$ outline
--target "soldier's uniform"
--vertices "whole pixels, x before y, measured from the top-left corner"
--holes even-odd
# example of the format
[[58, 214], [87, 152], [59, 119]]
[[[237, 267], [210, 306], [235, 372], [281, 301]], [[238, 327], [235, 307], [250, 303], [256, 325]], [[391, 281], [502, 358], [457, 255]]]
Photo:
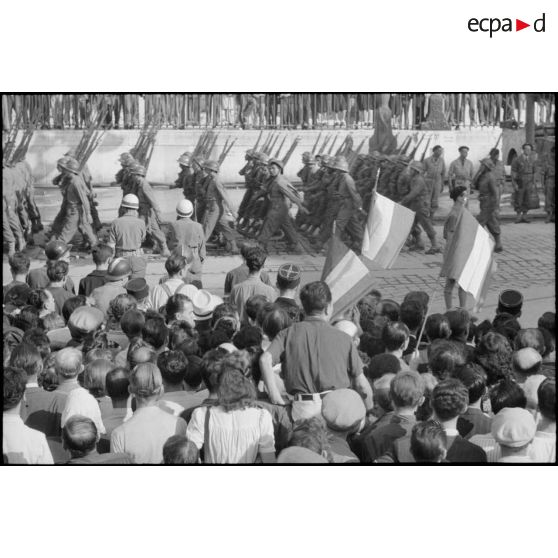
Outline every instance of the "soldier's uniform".
[[146, 232], [148, 236], [151, 236], [155, 244], [158, 245], [160, 252], [163, 256], [168, 256], [170, 253], [167, 247], [165, 237], [160, 228], [159, 223], [162, 219], [161, 212], [150, 184], [145, 178], [146, 169], [141, 165], [134, 164], [129, 171], [132, 176], [130, 183], [134, 194], [139, 198], [139, 216], [144, 222], [146, 226]]
[[249, 206], [254, 194], [256, 187], [256, 180], [261, 154], [252, 150], [248, 150], [246, 153], [246, 163], [239, 172], [240, 176], [244, 176], [245, 182], [245, 191], [238, 209], [239, 224], [245, 222], [247, 215], [246, 211]]
[[[121, 168], [117, 172], [115, 176], [115, 184], [121, 187], [122, 191], [123, 197], [132, 192], [133, 190], [132, 182], [133, 182], [130, 172], [131, 166], [136, 163], [133, 157], [130, 153], [121, 153], [119, 160], [121, 164]], [[122, 206], [120, 206], [118, 215], [122, 216], [125, 210]]]
[[233, 253], [238, 251], [234, 234], [226, 215], [225, 204], [231, 209], [225, 194], [224, 188], [217, 175], [218, 169], [218, 164], [214, 161], [206, 161], [203, 168], [208, 171], [207, 183], [204, 200], [205, 212], [204, 210], [203, 228], [206, 241], [209, 239], [215, 230], [219, 233], [222, 233], [226, 240], [229, 248]]
[[446, 172], [445, 162], [442, 156], [436, 157], [433, 155], [424, 160], [425, 173], [424, 177], [426, 181], [432, 189], [431, 206], [431, 214], [433, 215], [435, 211], [439, 206], [438, 199], [442, 189], [443, 180]]
[[[271, 175], [268, 193], [269, 197], [269, 208], [261, 230], [258, 236], [258, 241], [265, 246], [269, 240], [278, 230], [282, 229], [290, 245], [290, 249], [295, 252], [302, 252], [303, 249], [301, 244], [293, 222], [289, 214], [290, 202], [295, 199], [286, 194], [293, 189], [287, 180], [281, 173], [274, 177]], [[276, 165], [279, 169], [283, 170], [283, 162], [271, 158], [270, 163]], [[300, 206], [302, 202], [298, 202]]]
[[487, 228], [494, 238], [496, 243], [495, 248], [495, 252], [502, 252], [502, 247], [500, 237], [501, 231], [498, 217], [499, 201], [499, 189], [496, 178], [494, 174], [495, 164], [489, 159], [485, 159], [480, 163], [487, 169], [480, 177], [478, 182], [480, 213], [477, 217], [479, 223]]
[[94, 200], [96, 196], [93, 191], [92, 176], [86, 163], [81, 172], [81, 177], [87, 188], [87, 196], [89, 200], [91, 214], [93, 227], [95, 231], [99, 231], [102, 227], [102, 224], [100, 220], [96, 204]]
[[542, 170], [542, 176], [544, 181], [545, 193], [545, 210], [547, 214], [546, 222], [555, 222], [555, 147], [553, 146], [544, 163]]
[[192, 178], [193, 186], [193, 190], [195, 194], [194, 209], [194, 214], [195, 220], [199, 223], [203, 223], [205, 211], [205, 196], [209, 179], [209, 177], [205, 174], [201, 168], [204, 162], [203, 159], [198, 159], [197, 162], [200, 168], [195, 170]]
[[333, 175], [333, 170], [325, 166], [325, 162], [329, 160], [329, 156], [321, 156], [321, 166], [317, 167], [316, 170], [309, 179], [304, 190], [304, 205], [309, 212], [307, 216], [302, 212], [298, 212], [295, 222], [301, 226], [301, 230], [310, 233], [315, 231], [320, 227], [322, 218], [322, 209], [325, 209], [327, 202], [327, 186]]
[[178, 188], [182, 189], [184, 197], [193, 203], [195, 198], [194, 182], [193, 179], [194, 173], [191, 167], [191, 153], [185, 152], [179, 157], [178, 162], [180, 166], [180, 170], [177, 178], [171, 188]]
[[450, 182], [450, 188], [452, 189], [459, 186], [463, 186], [467, 188], [467, 197], [470, 193], [470, 189], [473, 178], [473, 165], [470, 160], [459, 157], [450, 164], [448, 171], [448, 175]]
[[517, 187], [514, 197], [514, 208], [518, 216], [516, 223], [523, 222], [529, 222], [525, 217], [529, 209], [529, 196], [536, 187], [535, 182], [536, 165], [537, 157], [536, 153], [532, 152], [527, 157], [523, 152], [513, 160], [511, 165], [512, 179]]
[[265, 218], [269, 205], [268, 191], [270, 182], [270, 177], [267, 165], [269, 158], [266, 154], [259, 153], [255, 155], [256, 162], [250, 177], [250, 188], [251, 194], [243, 209], [243, 217], [240, 225], [244, 227], [248, 226], [255, 227]]
[[354, 181], [348, 171], [348, 164], [344, 157], [336, 157], [333, 166], [337, 171], [339, 176], [338, 181], [338, 194], [340, 201], [339, 209], [336, 220], [336, 231], [343, 240], [350, 240], [353, 247], [360, 248], [364, 232], [362, 220], [362, 200], [356, 189]]
[[436, 234], [433, 227], [430, 217], [430, 206], [432, 193], [422, 174], [423, 167], [421, 163], [414, 161], [410, 166], [411, 172], [415, 171], [410, 180], [410, 192], [401, 200], [401, 204], [415, 211], [415, 223], [411, 233], [414, 239], [414, 248], [420, 250], [424, 248], [421, 238], [420, 226], [424, 230], [431, 242], [431, 249], [425, 253], [432, 254], [442, 252], [437, 244]]
[[127, 194], [122, 201], [122, 207], [125, 212], [130, 212], [121, 216], [111, 223], [109, 230], [109, 237], [108, 244], [114, 247], [116, 257], [121, 257], [127, 260], [131, 269], [131, 279], [145, 277], [147, 263], [142, 249], [142, 245], [146, 238], [147, 233], [147, 229], [145, 221], [129, 210], [134, 210], [137, 212], [139, 208], [139, 201], [138, 197], [132, 194]]
[[71, 241], [76, 232], [79, 230], [92, 247], [98, 242], [92, 228], [92, 220], [89, 201], [87, 194], [87, 189], [80, 175], [79, 168], [79, 162], [69, 157], [59, 160], [58, 165], [63, 171], [62, 181], [64, 189], [64, 199], [63, 204], [65, 211], [62, 220], [61, 228], [60, 232], [55, 235], [54, 239], [59, 240], [67, 244]]
[[181, 200], [177, 207], [177, 220], [171, 223], [171, 225], [168, 236], [168, 244], [170, 249], [173, 250], [178, 246], [186, 247], [193, 255], [193, 260], [190, 266], [189, 273], [192, 280], [197, 280], [201, 285], [197, 288], [201, 288], [203, 263], [206, 258], [206, 241], [203, 226], [190, 218], [193, 212], [193, 204], [188, 200]]
[[16, 192], [15, 170], [7, 165], [3, 164], [2, 175], [3, 223], [3, 229], [4, 241], [7, 242], [10, 256], [16, 251], [21, 251], [25, 248], [26, 244], [23, 232], [17, 211], [18, 202]]

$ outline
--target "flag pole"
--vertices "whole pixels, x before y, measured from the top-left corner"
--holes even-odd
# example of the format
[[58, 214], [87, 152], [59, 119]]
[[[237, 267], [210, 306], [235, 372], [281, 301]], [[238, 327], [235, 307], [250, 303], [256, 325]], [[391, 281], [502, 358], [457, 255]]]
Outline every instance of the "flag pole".
[[421, 327], [419, 335], [417, 338], [417, 342], [413, 356], [418, 357], [419, 353], [419, 348], [422, 337], [424, 333], [425, 327], [426, 322], [431, 308], [434, 297], [439, 288], [440, 284], [441, 275], [439, 275], [437, 279], [432, 292], [430, 296], [423, 321]]

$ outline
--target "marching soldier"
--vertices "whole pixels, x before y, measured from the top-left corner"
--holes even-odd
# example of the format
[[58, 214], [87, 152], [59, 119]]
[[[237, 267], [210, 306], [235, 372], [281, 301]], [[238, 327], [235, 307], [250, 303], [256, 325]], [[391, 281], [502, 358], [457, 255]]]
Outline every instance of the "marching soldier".
[[443, 149], [440, 145], [436, 145], [432, 150], [432, 155], [424, 160], [425, 175], [424, 177], [427, 182], [429, 182], [432, 189], [431, 208], [431, 215], [432, 217], [439, 206], [438, 201], [439, 196], [442, 190], [443, 182], [446, 172], [445, 162], [443, 158]]
[[467, 199], [469, 198], [471, 185], [473, 178], [473, 165], [471, 161], [467, 159], [469, 148], [466, 146], [462, 146], [458, 148], [459, 153], [459, 157], [450, 164], [448, 174], [450, 189], [452, 189], [457, 186], [465, 186], [467, 189]]
[[92, 220], [87, 188], [80, 175], [79, 163], [76, 159], [69, 157], [64, 157], [58, 161], [58, 166], [62, 171], [61, 185], [63, 189], [63, 193], [64, 197], [62, 205], [65, 209], [61, 219], [61, 228], [60, 232], [54, 235], [54, 240], [59, 240], [67, 244], [71, 241], [75, 233], [79, 230], [92, 248], [98, 242], [92, 228]]
[[478, 222], [483, 226], [485, 226], [495, 239], [495, 245], [494, 252], [502, 252], [503, 249], [500, 236], [501, 232], [498, 216], [500, 192], [494, 171], [496, 167], [490, 158], [486, 158], [481, 161], [481, 172], [478, 178], [480, 213], [477, 217]]
[[301, 170], [297, 173], [297, 177], [301, 179], [303, 186], [307, 186], [318, 169], [317, 166], [317, 161], [313, 155], [309, 152], [304, 152], [302, 155], [302, 160], [303, 166]]
[[205, 208], [203, 223], [203, 228], [206, 241], [210, 238], [214, 231], [221, 232], [225, 238], [227, 243], [227, 249], [233, 254], [239, 252], [233, 232], [229, 222], [226, 217], [225, 206], [229, 209], [235, 219], [237, 217], [232, 207], [232, 205], [218, 176], [219, 168], [217, 161], [209, 160], [204, 163], [202, 168], [207, 174], [207, 184], [205, 192], [204, 204]]
[[145, 221], [139, 218], [138, 214], [139, 208], [139, 200], [137, 196], [133, 194], [126, 194], [121, 203], [122, 215], [112, 222], [109, 229], [109, 237], [108, 244], [114, 248], [116, 257], [124, 258], [128, 261], [131, 271], [131, 279], [145, 277], [147, 263], [142, 249], [142, 245], [146, 238], [147, 230]]
[[14, 169], [3, 162], [2, 175], [3, 223], [3, 230], [4, 240], [8, 243], [9, 255], [10, 257], [17, 251], [22, 251], [26, 246], [25, 238], [17, 211], [18, 203], [16, 191], [16, 181]]
[[338, 181], [338, 195], [340, 200], [340, 204], [336, 220], [336, 232], [343, 239], [350, 239], [352, 245], [356, 248], [360, 247], [364, 232], [361, 217], [364, 213], [362, 206], [362, 200], [355, 186], [354, 180], [349, 173], [348, 164], [345, 157], [339, 156], [335, 158], [332, 167], [337, 171]]
[[340, 174], [336, 172], [333, 166], [334, 162], [334, 158], [328, 158], [323, 164], [330, 169], [330, 176], [326, 175], [326, 192], [323, 204], [320, 208], [320, 212], [317, 217], [323, 216], [321, 220], [322, 225], [316, 243], [317, 250], [321, 250], [326, 242], [330, 239], [333, 231], [333, 227], [339, 211], [340, 203], [340, 196], [338, 191], [338, 187], [340, 178]]
[[514, 190], [514, 208], [517, 214], [517, 218], [515, 223], [529, 223], [530, 221], [526, 216], [529, 209], [529, 197], [535, 189], [535, 178], [537, 155], [533, 151], [533, 147], [530, 143], [526, 143], [522, 146], [523, 152], [512, 161], [511, 170], [512, 183]]
[[[120, 186], [124, 197], [132, 190], [130, 169], [135, 163], [134, 157], [130, 153], [126, 152], [120, 155], [119, 160], [121, 167], [115, 175], [115, 185]], [[120, 205], [119, 212], [119, 216], [123, 215], [124, 208]]]
[[551, 148], [550, 153], [546, 158], [542, 170], [542, 174], [545, 190], [545, 210], [547, 213], [547, 218], [545, 219], [545, 223], [555, 223], [555, 148], [554, 144]]
[[505, 168], [503, 162], [499, 159], [500, 151], [496, 148], [492, 148], [489, 153], [489, 156], [495, 167], [492, 172], [496, 181], [498, 185], [501, 197], [505, 183]]
[[[102, 227], [99, 217], [98, 212], [95, 201], [96, 195], [93, 191], [92, 180], [92, 175], [86, 163], [80, 172], [80, 175], [83, 181], [87, 188], [87, 196], [89, 200], [91, 215], [93, 222], [93, 227], [95, 231], [99, 231]], [[76, 150], [71, 150], [65, 154], [66, 157], [75, 158], [76, 154]]]
[[441, 250], [437, 243], [436, 235], [430, 217], [430, 206], [432, 193], [423, 176], [423, 166], [421, 162], [414, 161], [409, 165], [410, 181], [410, 191], [401, 199], [401, 204], [415, 211], [415, 223], [411, 232], [414, 240], [414, 244], [410, 250], [424, 250], [424, 245], [421, 239], [421, 233], [420, 226], [425, 231], [431, 242], [431, 247], [425, 254], [434, 254], [441, 253]]
[[166, 257], [170, 255], [164, 235], [160, 228], [159, 223], [162, 219], [162, 215], [151, 186], [145, 178], [146, 170], [142, 165], [136, 163], [128, 169], [131, 176], [129, 182], [134, 194], [139, 198], [139, 217], [144, 221], [147, 231], [147, 235], [151, 236], [154, 242], [159, 248], [159, 252], [162, 256]]
[[328, 155], [322, 155], [320, 158], [320, 167], [314, 175], [314, 179], [305, 191], [305, 205], [309, 212], [305, 220], [309, 225], [303, 229], [308, 234], [316, 239], [320, 234], [320, 230], [324, 223], [324, 215], [327, 209], [329, 200], [329, 189], [330, 185], [335, 179], [336, 174], [334, 170], [330, 165], [333, 159]]
[[194, 173], [191, 167], [191, 158], [192, 156], [190, 152], [186, 152], [181, 155], [177, 161], [179, 163], [180, 169], [178, 176], [173, 185], [171, 185], [171, 189], [176, 188], [181, 188], [183, 191], [183, 196], [193, 202], [195, 195], [193, 180]]
[[208, 176], [204, 170], [203, 165], [205, 162], [203, 158], [197, 158], [193, 157], [192, 162], [194, 173], [192, 180], [193, 182], [193, 191], [195, 192], [194, 215], [195, 220], [199, 223], [203, 223], [205, 208], [205, 193], [207, 188]]
[[177, 220], [171, 223], [168, 239], [168, 243], [171, 250], [173, 250], [178, 246], [185, 248], [190, 251], [193, 255], [193, 259], [189, 271], [191, 278], [199, 283], [199, 288], [201, 288], [202, 276], [202, 267], [203, 263], [206, 258], [206, 241], [204, 231], [202, 225], [192, 220], [194, 208], [190, 200], [185, 199], [178, 202], [176, 209], [177, 215]]
[[254, 154], [254, 166], [250, 178], [250, 186], [251, 194], [243, 210], [243, 216], [239, 224], [239, 228], [243, 228], [247, 231], [255, 231], [266, 215], [269, 203], [267, 195], [268, 191], [267, 187], [270, 180], [269, 167], [268, 168], [269, 155], [259, 152]]
[[246, 209], [249, 205], [254, 192], [254, 177], [257, 165], [256, 163], [260, 154], [253, 150], [255, 149], [250, 149], [246, 151], [245, 158], [246, 164], [240, 169], [239, 174], [245, 178], [245, 191], [242, 200], [238, 209], [239, 226], [245, 215]]
[[22, 211], [25, 215], [26, 220], [29, 222], [28, 228], [30, 234], [43, 230], [43, 226], [41, 222], [40, 212], [35, 202], [34, 195], [34, 180], [30, 166], [25, 160], [21, 160], [14, 165], [14, 169], [20, 173], [23, 181], [22, 188], [20, 192], [20, 200]]
[[261, 230], [257, 239], [265, 248], [269, 240], [279, 229], [283, 230], [290, 245], [290, 250], [295, 253], [302, 253], [304, 250], [301, 244], [292, 220], [289, 214], [289, 210], [292, 202], [298, 206], [303, 212], [307, 211], [303, 206], [294, 189], [282, 174], [284, 166], [282, 161], [275, 159], [270, 159], [269, 164], [270, 177], [269, 192], [270, 205]]

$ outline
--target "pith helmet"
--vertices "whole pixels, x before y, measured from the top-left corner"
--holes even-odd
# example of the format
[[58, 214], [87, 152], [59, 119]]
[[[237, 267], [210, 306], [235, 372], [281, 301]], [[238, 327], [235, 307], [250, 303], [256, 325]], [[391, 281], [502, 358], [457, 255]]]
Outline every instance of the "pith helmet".
[[186, 199], [183, 199], [178, 202], [176, 209], [177, 214], [180, 216], [191, 216], [193, 213], [193, 206], [192, 202]]
[[139, 208], [139, 200], [137, 196], [133, 194], [128, 194], [123, 197], [123, 199], [121, 205], [123, 207], [138, 210]]

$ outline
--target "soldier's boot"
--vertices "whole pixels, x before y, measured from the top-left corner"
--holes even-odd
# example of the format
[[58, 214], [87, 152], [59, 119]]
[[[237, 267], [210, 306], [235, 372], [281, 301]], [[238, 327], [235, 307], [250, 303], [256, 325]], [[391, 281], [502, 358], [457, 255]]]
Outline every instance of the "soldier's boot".
[[499, 234], [495, 235], [494, 234], [495, 243], [494, 252], [499, 253], [503, 251], [503, 247], [501, 241], [501, 235]]
[[414, 243], [409, 247], [409, 251], [422, 251], [426, 248], [420, 236], [416, 236], [415, 238], [414, 236]]

